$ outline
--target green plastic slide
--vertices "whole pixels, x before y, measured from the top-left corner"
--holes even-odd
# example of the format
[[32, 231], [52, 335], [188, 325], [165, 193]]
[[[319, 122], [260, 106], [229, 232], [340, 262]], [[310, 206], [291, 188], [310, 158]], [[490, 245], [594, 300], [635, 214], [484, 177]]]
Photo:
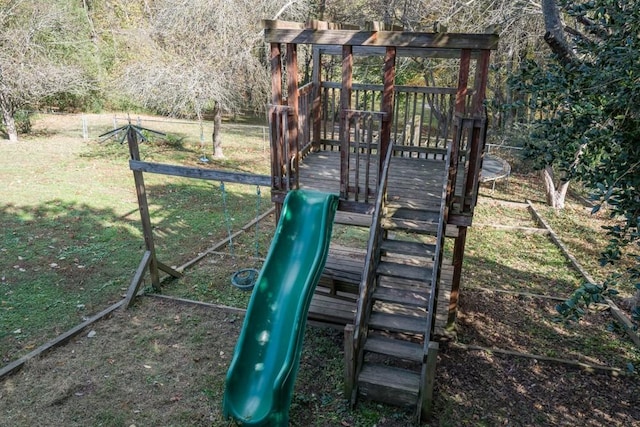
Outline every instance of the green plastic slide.
[[313, 294], [326, 262], [338, 197], [334, 195], [312, 191], [295, 190], [288, 193], [284, 203], [280, 219], [268, 254], [255, 286], [249, 302], [243, 326], [227, 376], [223, 404], [224, 418], [232, 418], [243, 425], [262, 426], [288, 426], [288, 414], [301, 353], [307, 315]]

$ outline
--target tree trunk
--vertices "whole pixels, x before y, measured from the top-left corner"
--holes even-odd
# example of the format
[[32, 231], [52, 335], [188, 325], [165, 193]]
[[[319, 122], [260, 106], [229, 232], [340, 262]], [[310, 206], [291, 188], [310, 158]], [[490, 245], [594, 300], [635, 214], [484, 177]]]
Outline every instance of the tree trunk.
[[214, 114], [213, 127], [212, 137], [213, 143], [213, 158], [218, 158], [216, 159], [224, 158], [222, 147], [221, 129], [222, 125], [222, 113], [219, 102], [215, 102], [213, 113]]
[[565, 36], [564, 30], [564, 26], [562, 22], [559, 9], [556, 0], [542, 0], [542, 8], [545, 24], [546, 34], [545, 32], [544, 39], [556, 56], [561, 64], [566, 65], [572, 62], [576, 58]]
[[547, 166], [541, 171], [544, 180], [546, 199], [548, 205], [558, 210], [564, 209], [565, 205], [565, 200], [570, 181], [563, 181], [562, 179], [557, 187], [554, 178], [554, 173], [551, 166]]
[[8, 137], [10, 142], [18, 142], [18, 134], [14, 116], [14, 113], [11, 108], [4, 103], [2, 97], [0, 97], [0, 108], [2, 112], [2, 116], [5, 126]]

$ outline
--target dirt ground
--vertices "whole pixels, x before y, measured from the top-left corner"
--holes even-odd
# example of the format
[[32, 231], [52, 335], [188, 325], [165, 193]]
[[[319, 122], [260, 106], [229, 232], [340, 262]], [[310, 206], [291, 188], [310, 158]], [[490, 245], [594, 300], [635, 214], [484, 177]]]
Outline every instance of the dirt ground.
[[[144, 296], [129, 311], [116, 311], [110, 318], [97, 322], [68, 344], [30, 362], [20, 371], [0, 382], [0, 426], [13, 427], [41, 425], [54, 426], [229, 426], [220, 413], [225, 376], [243, 320], [242, 312], [181, 304]], [[435, 413], [430, 425], [453, 426], [578, 426], [640, 426], [639, 383], [637, 376], [590, 373], [575, 368], [533, 360], [454, 348], [444, 344], [440, 352], [437, 371]], [[352, 411], [342, 395], [342, 337], [339, 331], [309, 326], [290, 413], [292, 426], [358, 426], [399, 427], [409, 425], [411, 414], [403, 410], [365, 402]], [[475, 307], [462, 301], [462, 312], [472, 313]]]

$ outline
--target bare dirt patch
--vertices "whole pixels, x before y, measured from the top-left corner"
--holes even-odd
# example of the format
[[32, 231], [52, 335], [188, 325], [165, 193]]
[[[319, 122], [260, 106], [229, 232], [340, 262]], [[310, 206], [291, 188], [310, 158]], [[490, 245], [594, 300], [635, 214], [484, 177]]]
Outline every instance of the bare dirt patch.
[[445, 422], [433, 425], [462, 426], [581, 426], [587, 427], [614, 426], [626, 427], [637, 426], [640, 418], [640, 407], [637, 400], [640, 395], [640, 383], [637, 377], [614, 377], [608, 374], [586, 372], [569, 367], [510, 356], [504, 356], [482, 352], [446, 348], [441, 349], [436, 381], [436, 411]]
[[[138, 300], [131, 310], [115, 312], [111, 318], [96, 323], [68, 344], [30, 362], [18, 373], [0, 382], [0, 426], [15, 427], [39, 425], [62, 426], [232, 426], [222, 418], [221, 407], [225, 376], [243, 320], [242, 312], [183, 304], [146, 297]], [[637, 376], [614, 376], [589, 373], [566, 366], [476, 351], [464, 351], [444, 344], [440, 351], [436, 382], [435, 414], [429, 425], [454, 426], [512, 425], [517, 426], [631, 426], [640, 416], [637, 399], [640, 392]], [[403, 427], [411, 424], [411, 411], [370, 402], [361, 402], [353, 411], [343, 396], [343, 364], [341, 331], [308, 326], [290, 414], [292, 426]], [[503, 334], [510, 330], [496, 325]]]

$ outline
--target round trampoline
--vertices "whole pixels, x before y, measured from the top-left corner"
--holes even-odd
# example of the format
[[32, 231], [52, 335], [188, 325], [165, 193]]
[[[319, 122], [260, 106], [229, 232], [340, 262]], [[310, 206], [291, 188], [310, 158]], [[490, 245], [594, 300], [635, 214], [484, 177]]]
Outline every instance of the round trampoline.
[[509, 163], [505, 160], [497, 156], [488, 153], [484, 155], [480, 180], [480, 182], [492, 182], [492, 193], [495, 189], [495, 182], [502, 179], [507, 179], [507, 187], [508, 185], [508, 180], [511, 170]]

